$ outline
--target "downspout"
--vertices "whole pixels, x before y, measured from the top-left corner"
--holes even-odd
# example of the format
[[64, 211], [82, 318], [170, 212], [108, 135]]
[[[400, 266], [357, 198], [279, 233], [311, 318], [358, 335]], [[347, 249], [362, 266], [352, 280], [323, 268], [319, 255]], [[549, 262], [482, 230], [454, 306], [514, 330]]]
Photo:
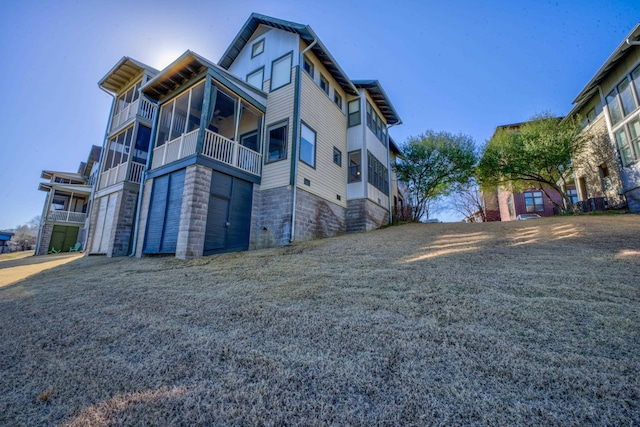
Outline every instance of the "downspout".
[[92, 189], [90, 209], [88, 211], [89, 223], [83, 244], [83, 248], [86, 254], [87, 252], [87, 246], [92, 225], [91, 220], [92, 213], [94, 205], [95, 197], [96, 190], [99, 184], [100, 180], [101, 170], [103, 166], [103, 157], [105, 152], [105, 148], [110, 127], [113, 116], [115, 105], [116, 95], [109, 92], [99, 85], [99, 88], [113, 98], [109, 117], [106, 127], [99, 159], [98, 164], [99, 168], [96, 177], [96, 182], [94, 182]]
[[390, 139], [389, 130], [393, 127], [398, 125], [402, 123], [400, 120], [398, 123], [391, 124], [386, 127], [386, 135], [387, 157], [388, 181], [389, 188], [388, 189], [388, 193], [389, 219], [389, 224], [393, 223], [392, 203], [391, 190], [391, 169], [390, 160], [391, 154]]
[[625, 40], [628, 45], [635, 46], [640, 46], [640, 41], [631, 41], [631, 39], [629, 38]]
[[296, 134], [294, 135], [296, 147], [295, 154], [292, 149], [292, 157], [293, 167], [291, 183], [293, 186], [292, 209], [290, 238], [289, 241], [293, 243], [295, 236], [296, 204], [297, 198], [297, 169], [298, 161], [297, 157], [299, 151], [301, 119], [300, 115], [301, 99], [301, 83], [302, 77], [301, 70], [303, 62], [303, 55], [317, 44], [317, 39], [314, 39], [312, 43], [308, 45], [305, 49], [300, 52], [299, 57], [299, 61], [296, 74], [297, 96], [295, 108], [296, 115], [295, 120], [295, 128]]
[[139, 191], [134, 228], [134, 238], [132, 243], [132, 247], [128, 256], [129, 257], [135, 256], [137, 247], [139, 228], [139, 224], [143, 194], [147, 173], [151, 165], [152, 159], [155, 136], [156, 136], [157, 121], [159, 114], [159, 103], [146, 97], [145, 98], [156, 106], [152, 122], [152, 131], [150, 136], [148, 157], [146, 165], [141, 177], [141, 181], [139, 185]]

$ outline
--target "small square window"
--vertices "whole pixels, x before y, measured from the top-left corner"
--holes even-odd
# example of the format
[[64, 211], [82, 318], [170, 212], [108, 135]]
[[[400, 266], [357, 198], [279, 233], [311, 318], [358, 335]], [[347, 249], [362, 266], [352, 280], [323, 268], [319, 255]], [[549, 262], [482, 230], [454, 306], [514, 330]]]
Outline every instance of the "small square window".
[[253, 58], [263, 53], [264, 51], [264, 39], [261, 39], [253, 44], [252, 49], [252, 55], [251, 57]]
[[338, 165], [338, 166], [342, 166], [342, 152], [335, 147], [333, 149], [333, 159], [334, 163]]
[[342, 98], [338, 92], [334, 90], [334, 102], [338, 107], [338, 108], [342, 109]]
[[305, 56], [303, 58], [303, 68], [306, 73], [313, 79], [314, 77], [314, 67], [312, 62]]
[[320, 77], [320, 87], [328, 96], [329, 94], [329, 84], [326, 78], [321, 74]]

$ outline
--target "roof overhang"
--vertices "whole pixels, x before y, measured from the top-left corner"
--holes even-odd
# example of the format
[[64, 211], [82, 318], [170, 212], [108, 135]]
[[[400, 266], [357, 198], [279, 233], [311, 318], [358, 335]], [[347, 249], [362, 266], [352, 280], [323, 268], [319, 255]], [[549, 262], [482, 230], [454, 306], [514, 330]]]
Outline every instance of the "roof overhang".
[[86, 177], [83, 176], [78, 173], [68, 172], [55, 171], [47, 170], [43, 170], [41, 174], [41, 178], [49, 180], [56, 176], [64, 178], [82, 180], [86, 181]]
[[129, 84], [130, 84], [133, 78], [139, 76], [143, 71], [147, 71], [150, 75], [154, 75], [158, 73], [158, 70], [131, 58], [124, 56], [98, 83], [99, 87], [114, 94], [117, 94]]
[[92, 190], [92, 186], [87, 185], [71, 184], [49, 183], [40, 183], [38, 188], [40, 191], [44, 191], [48, 192], [52, 189], [69, 193], [84, 195], [90, 195]]
[[353, 83], [357, 88], [361, 88], [367, 90], [381, 112], [384, 116], [388, 124], [395, 125], [403, 123], [400, 118], [387, 95], [386, 94], [378, 80], [354, 80]]
[[209, 74], [216, 80], [250, 102], [261, 111], [266, 111], [266, 94], [260, 90], [237, 78], [224, 69], [192, 51], [188, 50], [143, 86], [141, 90], [148, 97], [161, 102], [167, 98], [197, 76]]
[[598, 86], [607, 75], [619, 62], [633, 46], [632, 42], [636, 42], [640, 40], [640, 23], [638, 23], [619, 45], [600, 68], [592, 78], [577, 96], [573, 102], [575, 104], [584, 105], [597, 88]]
[[253, 13], [236, 36], [219, 61], [218, 65], [225, 69], [229, 69], [232, 64], [260, 25], [263, 25], [298, 34], [309, 46], [315, 41], [316, 42], [311, 48], [311, 50], [327, 69], [331, 75], [346, 93], [355, 96], [358, 94], [357, 90], [325, 46], [311, 28], [310, 26], [283, 20], [259, 14]]

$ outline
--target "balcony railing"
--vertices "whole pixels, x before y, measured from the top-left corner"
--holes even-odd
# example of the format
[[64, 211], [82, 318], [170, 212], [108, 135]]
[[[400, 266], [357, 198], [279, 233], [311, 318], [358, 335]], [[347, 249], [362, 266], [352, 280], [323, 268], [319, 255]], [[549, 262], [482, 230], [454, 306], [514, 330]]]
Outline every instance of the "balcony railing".
[[140, 184], [145, 165], [140, 163], [131, 162], [131, 167], [127, 176], [127, 163], [122, 163], [103, 172], [100, 177], [98, 188], [98, 190], [111, 186], [124, 181], [126, 176], [128, 181]]
[[232, 166], [255, 175], [260, 175], [261, 159], [261, 154], [247, 148], [234, 141], [229, 139], [209, 130], [205, 130], [205, 135], [202, 153], [205, 156]]
[[77, 223], [81, 224], [85, 222], [86, 218], [86, 214], [81, 212], [61, 211], [51, 211], [46, 218], [50, 221], [62, 222]]
[[198, 131], [198, 128], [190, 132], [182, 134], [181, 136], [172, 140], [153, 150], [153, 154], [152, 169], [160, 167], [191, 155], [195, 154]]
[[110, 128], [110, 131], [114, 131], [132, 119], [137, 114], [143, 118], [150, 120], [153, 118], [153, 113], [155, 108], [154, 104], [143, 98], [135, 101], [129, 104], [119, 112], [113, 116]]

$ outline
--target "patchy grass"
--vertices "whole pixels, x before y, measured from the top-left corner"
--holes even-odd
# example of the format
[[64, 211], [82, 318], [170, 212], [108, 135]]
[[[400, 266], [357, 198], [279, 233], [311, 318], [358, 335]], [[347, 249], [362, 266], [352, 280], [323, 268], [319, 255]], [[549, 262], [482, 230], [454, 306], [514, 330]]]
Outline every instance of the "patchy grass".
[[90, 426], [133, 425], [571, 425], [640, 425], [640, 221], [637, 215], [564, 217], [507, 223], [406, 225], [276, 249], [214, 256], [185, 262], [167, 258], [141, 259], [85, 257], [5, 287], [0, 292], [0, 424]]

